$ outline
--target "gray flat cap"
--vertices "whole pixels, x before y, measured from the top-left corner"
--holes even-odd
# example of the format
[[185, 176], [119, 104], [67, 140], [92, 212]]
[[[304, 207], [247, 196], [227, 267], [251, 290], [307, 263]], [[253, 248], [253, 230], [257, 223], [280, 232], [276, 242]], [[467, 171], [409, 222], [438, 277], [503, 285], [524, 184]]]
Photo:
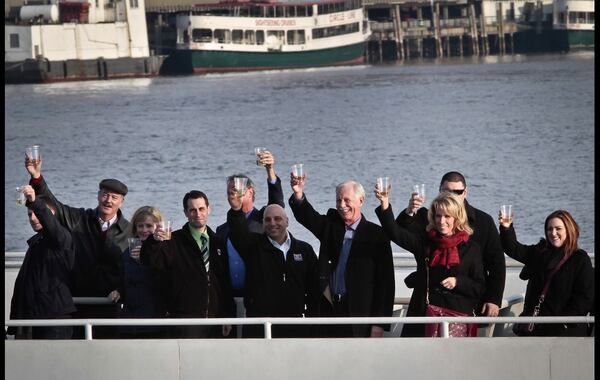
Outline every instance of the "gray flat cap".
[[99, 184], [99, 189], [106, 189], [122, 195], [124, 196], [127, 194], [128, 190], [127, 186], [123, 183], [118, 180], [114, 179], [103, 179]]

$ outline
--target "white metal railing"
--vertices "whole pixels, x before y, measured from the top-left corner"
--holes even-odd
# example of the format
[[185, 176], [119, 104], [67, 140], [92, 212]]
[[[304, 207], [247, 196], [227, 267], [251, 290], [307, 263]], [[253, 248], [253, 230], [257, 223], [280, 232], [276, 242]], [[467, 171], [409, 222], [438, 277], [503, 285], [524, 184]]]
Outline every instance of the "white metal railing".
[[508, 323], [584, 323], [591, 324], [595, 322], [594, 316], [555, 316], [553, 317], [334, 317], [298, 318], [192, 318], [120, 319], [77, 319], [13, 320], [5, 321], [5, 326], [85, 326], [85, 340], [92, 340], [92, 326], [170, 326], [193, 325], [205, 326], [216, 325], [264, 325], [265, 339], [272, 339], [271, 329], [273, 325], [321, 325], [344, 324], [392, 324], [399, 323], [408, 324], [441, 323], [441, 337], [448, 338], [448, 331], [449, 323], [472, 323], [485, 324]]

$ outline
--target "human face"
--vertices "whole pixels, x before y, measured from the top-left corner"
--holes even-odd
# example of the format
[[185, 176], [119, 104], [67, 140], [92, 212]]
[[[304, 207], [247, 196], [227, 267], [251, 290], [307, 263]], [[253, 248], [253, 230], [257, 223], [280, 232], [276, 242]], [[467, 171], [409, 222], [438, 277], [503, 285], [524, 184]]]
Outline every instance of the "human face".
[[556, 248], [560, 248], [564, 243], [567, 237], [567, 232], [564, 225], [563, 221], [559, 218], [552, 218], [548, 223], [546, 233], [546, 237], [550, 244]]
[[136, 231], [137, 231], [137, 235], [143, 242], [149, 235], [153, 234], [156, 228], [156, 224], [153, 218], [148, 216], [143, 219], [139, 220], [135, 225]]
[[[254, 197], [254, 188], [246, 188], [244, 195], [241, 199], [242, 203], [242, 208], [244, 212], [248, 212], [250, 210], [254, 207], [253, 199]], [[229, 181], [227, 185], [227, 195], [229, 200], [234, 200], [238, 198], [237, 194], [235, 190], [234, 181]]]
[[101, 189], [98, 193], [98, 206], [99, 216], [102, 220], [107, 221], [113, 218], [117, 213], [119, 209], [122, 205], [124, 201], [124, 196], [106, 189]]
[[34, 211], [29, 210], [27, 211], [28, 215], [29, 222], [32, 228], [35, 232], [38, 232], [42, 230], [43, 228], [39, 220], [33, 212]]
[[285, 241], [287, 237], [288, 219], [284, 210], [281, 206], [277, 205], [269, 205], [265, 210], [263, 217], [263, 227], [266, 234], [272, 239], [276, 241], [281, 244]]
[[351, 225], [357, 220], [358, 220], [361, 214], [361, 209], [364, 203], [364, 198], [356, 195], [352, 185], [348, 184], [340, 188], [336, 196], [336, 209], [346, 225]]
[[[468, 190], [466, 186], [461, 182], [460, 181], [456, 182], [444, 181], [440, 187], [440, 192], [445, 191], [453, 192], [455, 194], [464, 202], [467, 196]], [[462, 191], [462, 195], [454, 191], [458, 191], [458, 192]]]
[[197, 199], [190, 198], [187, 202], [187, 207], [184, 211], [185, 216], [187, 217], [189, 222], [191, 226], [197, 229], [202, 230], [206, 227], [208, 219], [208, 215], [210, 214], [210, 207], [206, 205], [204, 198], [195, 198]]
[[439, 233], [444, 236], [451, 236], [454, 232], [455, 218], [448, 213], [444, 208], [438, 207], [435, 213], [435, 222], [436, 228]]

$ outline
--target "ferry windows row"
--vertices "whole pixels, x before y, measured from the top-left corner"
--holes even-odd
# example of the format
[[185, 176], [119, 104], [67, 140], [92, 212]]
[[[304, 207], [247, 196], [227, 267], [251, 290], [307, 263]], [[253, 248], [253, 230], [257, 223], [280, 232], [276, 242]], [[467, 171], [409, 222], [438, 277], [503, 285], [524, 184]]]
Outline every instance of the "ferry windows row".
[[361, 8], [362, 7], [360, 0], [351, 0], [349, 1], [333, 3], [327, 3], [318, 5], [318, 13], [319, 15], [323, 14], [327, 14], [346, 11]]
[[350, 24], [341, 25], [330, 27], [320, 28], [316, 28], [312, 30], [312, 38], [315, 39], [331, 37], [336, 36], [358, 32], [359, 30], [359, 23], [352, 23]]
[[[312, 5], [252, 5], [248, 6], [235, 6], [216, 9], [212, 8], [208, 11], [204, 9], [192, 11], [192, 14], [197, 15], [230, 16], [239, 17], [259, 17], [276, 18], [299, 17], [309, 17], [313, 16], [313, 9]], [[347, 0], [345, 1], [334, 2], [317, 5], [317, 9], [318, 14], [327, 14], [345, 11], [362, 8], [361, 0]], [[138, 0], [129, 0], [133, 2]]]
[[[265, 42], [265, 33], [262, 29], [257, 31], [251, 30], [237, 30], [215, 29], [214, 32], [210, 29], [193, 29], [192, 35], [193, 42], [203, 42], [207, 43], [214, 42], [226, 44], [228, 43], [254, 45], [263, 45]], [[287, 44], [292, 45], [305, 44], [305, 30], [287, 30]], [[267, 37], [274, 36], [278, 39], [283, 42], [285, 37], [285, 32], [281, 31], [267, 30]]]

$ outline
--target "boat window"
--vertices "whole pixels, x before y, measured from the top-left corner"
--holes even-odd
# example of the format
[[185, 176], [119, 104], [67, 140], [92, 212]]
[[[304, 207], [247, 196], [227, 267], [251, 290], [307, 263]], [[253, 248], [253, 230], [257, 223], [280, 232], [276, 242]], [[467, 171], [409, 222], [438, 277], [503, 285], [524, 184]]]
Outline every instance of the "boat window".
[[247, 44], [255, 44], [256, 41], [255, 36], [255, 32], [252, 30], [247, 30], [243, 33], [245, 34], [244, 39], [244, 43]]
[[304, 44], [305, 42], [305, 31], [303, 30], [290, 30], [288, 31], [287, 32], [287, 44], [290, 45], [295, 45]]
[[266, 7], [266, 12], [267, 10], [266, 17], [274, 17], [275, 13], [275, 7], [269, 6], [270, 7]]
[[263, 45], [265, 41], [264, 31], [260, 30], [258, 31], [256, 31], [256, 44], [259, 45]]
[[307, 7], [305, 6], [298, 6], [297, 8], [297, 12], [296, 12], [298, 17], [303, 17], [307, 16]]
[[564, 24], [565, 22], [565, 12], [559, 12], [558, 15], [558, 21], [560, 24]]
[[138, 0], [130, 0], [130, 8], [138, 8]]
[[296, 17], [296, 6], [291, 6], [287, 8], [287, 12], [289, 17]]
[[282, 6], [276, 6], [275, 9], [275, 17], [285, 17], [284, 14], [284, 7]]
[[192, 34], [193, 43], [194, 42], [212, 42], [213, 37], [212, 34], [212, 30], [210, 29], [193, 29]]
[[10, 48], [19, 48], [20, 46], [19, 38], [19, 34], [15, 33], [11, 33], [10, 36]]
[[243, 31], [241, 30], [233, 30], [232, 33], [232, 42], [235, 44], [241, 44], [243, 39]]
[[280, 30], [268, 30], [267, 33], [267, 37], [269, 36], [273, 36], [277, 37], [280, 41], [283, 41], [285, 32]]
[[312, 30], [312, 35], [313, 39], [324, 38], [353, 33], [359, 31], [359, 23], [353, 23], [351, 24], [347, 24], [324, 28], [316, 28]]
[[588, 12], [588, 23], [593, 24], [595, 23], [595, 13], [593, 12]]
[[214, 33], [214, 37], [217, 41], [219, 43], [231, 43], [231, 32], [230, 30], [220, 29], [215, 29]]
[[577, 15], [576, 12], [570, 12], [569, 15], [569, 23], [576, 23], [576, 19]]

